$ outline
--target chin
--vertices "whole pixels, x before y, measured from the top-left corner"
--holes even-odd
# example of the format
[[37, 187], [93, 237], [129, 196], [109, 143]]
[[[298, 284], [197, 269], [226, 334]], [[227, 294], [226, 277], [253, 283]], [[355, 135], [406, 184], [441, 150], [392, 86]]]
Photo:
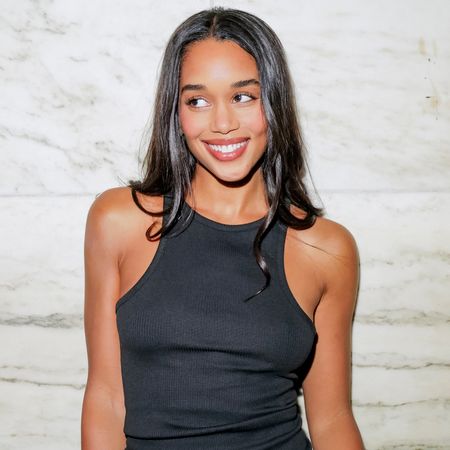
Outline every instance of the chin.
[[237, 171], [230, 172], [220, 171], [214, 171], [212, 172], [215, 177], [219, 180], [226, 183], [238, 183], [247, 180], [250, 176], [250, 170], [241, 170]]

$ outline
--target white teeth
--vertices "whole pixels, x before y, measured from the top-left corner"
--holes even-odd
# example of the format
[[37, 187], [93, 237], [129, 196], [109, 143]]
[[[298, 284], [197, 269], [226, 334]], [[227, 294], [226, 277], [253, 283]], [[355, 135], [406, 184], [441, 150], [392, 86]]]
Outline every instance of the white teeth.
[[229, 153], [234, 151], [244, 146], [247, 142], [248, 141], [244, 141], [237, 144], [225, 145], [216, 145], [208, 144], [210, 148], [211, 148], [215, 151], [218, 151], [222, 153]]

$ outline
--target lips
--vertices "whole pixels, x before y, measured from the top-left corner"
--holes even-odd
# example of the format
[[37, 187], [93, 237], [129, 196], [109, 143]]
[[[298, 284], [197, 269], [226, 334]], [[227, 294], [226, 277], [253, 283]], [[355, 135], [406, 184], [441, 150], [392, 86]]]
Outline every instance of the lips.
[[250, 138], [234, 138], [232, 139], [218, 139], [206, 140], [202, 141], [207, 145], [207, 147], [211, 150], [222, 153], [222, 154], [227, 153], [231, 153], [235, 152], [246, 145]]
[[222, 139], [215, 139], [203, 140], [204, 143], [215, 145], [230, 145], [240, 143], [249, 140], [249, 138], [247, 137], [236, 137], [238, 138]]
[[248, 138], [234, 138], [232, 139], [218, 139], [204, 140], [203, 143], [208, 151], [217, 159], [221, 161], [231, 161], [237, 158], [245, 152], [247, 145], [250, 139]]

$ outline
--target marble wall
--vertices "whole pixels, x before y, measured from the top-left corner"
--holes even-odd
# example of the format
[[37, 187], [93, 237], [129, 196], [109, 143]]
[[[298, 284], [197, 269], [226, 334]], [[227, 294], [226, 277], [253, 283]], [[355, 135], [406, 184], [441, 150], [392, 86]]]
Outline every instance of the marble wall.
[[450, 119], [450, 4], [444, 0], [399, 0], [237, 1], [152, 2], [148, 1], [64, 0], [3, 0], [0, 12], [0, 204], [2, 209], [0, 264], [0, 333], [2, 345], [0, 368], [0, 447], [5, 450], [32, 449], [72, 450], [80, 447], [80, 413], [87, 366], [83, 328], [83, 235], [87, 211], [96, 194], [138, 175], [138, 149], [153, 100], [156, 75], [164, 45], [171, 31], [184, 17], [212, 5], [234, 6], [255, 13], [272, 25], [285, 45], [295, 82], [313, 178], [329, 217], [345, 225], [355, 235], [361, 254], [361, 285], [353, 332], [353, 406], [367, 449], [450, 449], [449, 253], [450, 231]]

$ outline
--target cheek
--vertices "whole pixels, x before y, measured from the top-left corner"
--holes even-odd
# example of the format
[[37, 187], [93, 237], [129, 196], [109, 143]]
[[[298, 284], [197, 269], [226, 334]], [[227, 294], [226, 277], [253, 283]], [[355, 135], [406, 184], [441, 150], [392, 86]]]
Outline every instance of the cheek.
[[267, 122], [264, 114], [262, 110], [258, 110], [253, 113], [246, 115], [241, 123], [243, 125], [253, 133], [255, 137], [266, 138], [267, 130]]
[[181, 127], [186, 137], [191, 138], [195, 137], [201, 134], [205, 127], [205, 118], [200, 116], [201, 114], [191, 112], [182, 107], [179, 114]]

